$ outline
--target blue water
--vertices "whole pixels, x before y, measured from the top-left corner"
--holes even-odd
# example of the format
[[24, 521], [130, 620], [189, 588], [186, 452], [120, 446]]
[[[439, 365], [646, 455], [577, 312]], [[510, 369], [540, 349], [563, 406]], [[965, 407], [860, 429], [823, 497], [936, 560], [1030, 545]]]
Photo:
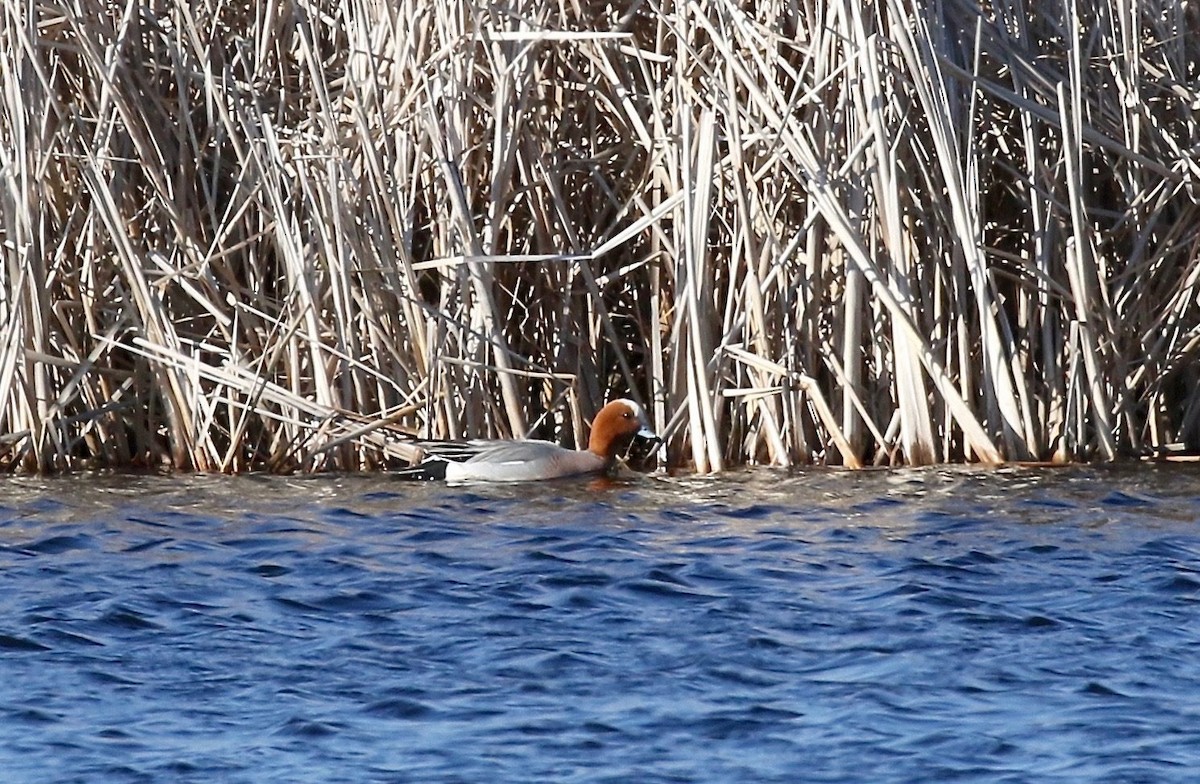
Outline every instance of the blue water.
[[1145, 782], [1198, 780], [1200, 769], [1200, 467], [1114, 469], [746, 472], [714, 478], [641, 478], [628, 483], [495, 488], [405, 484], [379, 477], [88, 477], [5, 480], [0, 515], [0, 770], [4, 782]]

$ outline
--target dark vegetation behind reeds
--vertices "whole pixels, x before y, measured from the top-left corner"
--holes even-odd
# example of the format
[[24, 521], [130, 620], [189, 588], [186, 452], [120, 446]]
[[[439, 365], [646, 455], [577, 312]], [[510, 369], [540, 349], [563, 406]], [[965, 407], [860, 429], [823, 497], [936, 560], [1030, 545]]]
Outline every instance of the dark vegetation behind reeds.
[[606, 397], [637, 397], [669, 439], [670, 461], [704, 471], [744, 462], [775, 464], [1094, 459], [1196, 448], [1200, 441], [1200, 133], [1200, 24], [1195, 3], [1116, 0], [797, 2], [468, 3], [415, 0], [267, 3], [0, 0], [0, 427], [3, 464], [30, 469], [146, 465], [205, 470], [372, 468], [407, 454], [387, 436], [404, 431], [439, 437], [533, 435], [576, 442]]

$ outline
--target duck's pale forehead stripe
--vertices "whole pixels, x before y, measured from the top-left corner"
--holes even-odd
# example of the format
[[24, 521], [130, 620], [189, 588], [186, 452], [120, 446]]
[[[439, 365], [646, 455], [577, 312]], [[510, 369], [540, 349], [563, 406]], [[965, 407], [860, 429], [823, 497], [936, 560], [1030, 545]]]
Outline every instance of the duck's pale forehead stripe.
[[621, 398], [612, 402], [623, 404], [629, 408], [639, 420], [645, 420], [645, 415], [640, 405], [633, 400]]

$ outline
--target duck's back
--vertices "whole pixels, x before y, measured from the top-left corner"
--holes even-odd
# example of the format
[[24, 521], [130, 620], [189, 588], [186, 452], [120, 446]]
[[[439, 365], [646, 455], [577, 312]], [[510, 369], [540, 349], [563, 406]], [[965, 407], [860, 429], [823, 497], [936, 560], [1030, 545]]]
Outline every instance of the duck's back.
[[446, 467], [446, 479], [450, 481], [526, 481], [556, 478], [604, 471], [604, 460], [591, 452], [570, 450], [546, 441], [527, 440], [508, 442], [495, 442], [484, 447], [464, 462], [450, 462]]

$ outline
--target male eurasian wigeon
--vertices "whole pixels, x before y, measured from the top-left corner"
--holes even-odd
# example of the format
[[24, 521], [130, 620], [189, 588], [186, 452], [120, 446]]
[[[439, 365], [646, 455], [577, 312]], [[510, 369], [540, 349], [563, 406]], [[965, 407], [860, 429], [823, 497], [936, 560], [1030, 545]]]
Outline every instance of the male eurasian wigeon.
[[591, 474], [610, 474], [616, 469], [618, 456], [625, 453], [635, 438], [659, 440], [649, 425], [642, 407], [632, 400], [618, 399], [607, 404], [594, 418], [587, 449], [575, 451], [544, 440], [503, 440], [421, 441], [413, 442], [425, 452], [418, 464], [393, 473], [401, 478], [458, 481], [512, 482], [550, 479]]

